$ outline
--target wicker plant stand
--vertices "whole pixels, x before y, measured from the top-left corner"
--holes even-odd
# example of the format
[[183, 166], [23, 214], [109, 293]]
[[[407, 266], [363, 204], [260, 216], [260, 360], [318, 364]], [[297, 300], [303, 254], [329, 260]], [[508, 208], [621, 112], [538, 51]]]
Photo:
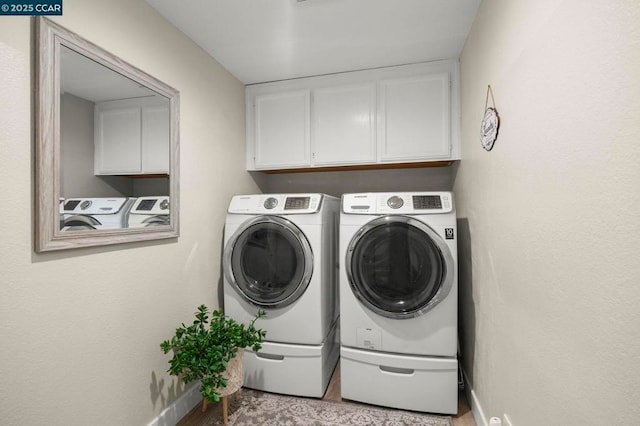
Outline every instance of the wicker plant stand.
[[[239, 348], [237, 355], [229, 361], [226, 371], [221, 375], [227, 379], [227, 386], [219, 390], [219, 394], [221, 398], [223, 413], [223, 424], [226, 426], [228, 422], [228, 402], [227, 397], [233, 395], [235, 401], [238, 397], [238, 392], [242, 386], [243, 382], [243, 358], [244, 350]], [[202, 412], [206, 411], [208, 404], [208, 400], [204, 399], [203, 400]]]

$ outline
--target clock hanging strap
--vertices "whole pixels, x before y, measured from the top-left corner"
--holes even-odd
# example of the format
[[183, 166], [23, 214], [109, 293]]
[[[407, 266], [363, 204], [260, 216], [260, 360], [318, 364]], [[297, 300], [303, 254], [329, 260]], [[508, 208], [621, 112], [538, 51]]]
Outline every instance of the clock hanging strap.
[[485, 112], [488, 106], [489, 97], [491, 97], [491, 101], [492, 103], [491, 107], [495, 110], [497, 110], [495, 106], [495, 102], [491, 86], [489, 85], [487, 86], [487, 90], [485, 102]]

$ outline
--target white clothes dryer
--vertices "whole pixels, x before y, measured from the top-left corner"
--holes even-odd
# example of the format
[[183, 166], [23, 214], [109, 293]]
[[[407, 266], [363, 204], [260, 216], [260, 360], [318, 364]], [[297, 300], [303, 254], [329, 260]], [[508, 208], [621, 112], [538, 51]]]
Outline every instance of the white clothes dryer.
[[267, 315], [256, 324], [267, 332], [263, 348], [256, 353], [246, 349], [244, 360], [244, 386], [261, 390], [303, 396], [322, 397], [339, 356], [338, 324], [337, 241], [339, 210], [339, 199], [323, 194], [264, 194], [234, 196], [229, 206], [225, 229], [223, 262], [224, 278], [224, 312], [230, 317], [245, 323], [252, 319], [260, 309]]
[[457, 372], [457, 262], [456, 217], [451, 192], [416, 192], [412, 193], [368, 193], [343, 195], [340, 222], [340, 263], [341, 386], [343, 398], [390, 407], [420, 411], [453, 414], [457, 412], [458, 387]]
[[129, 213], [128, 226], [130, 228], [149, 227], [165, 225], [170, 225], [170, 207], [169, 196], [145, 196], [143, 197], [138, 197], [132, 207]]

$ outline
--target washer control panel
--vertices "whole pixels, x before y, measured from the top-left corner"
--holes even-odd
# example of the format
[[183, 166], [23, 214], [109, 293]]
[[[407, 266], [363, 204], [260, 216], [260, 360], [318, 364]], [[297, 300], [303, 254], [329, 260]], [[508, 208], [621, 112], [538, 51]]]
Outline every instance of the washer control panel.
[[115, 198], [72, 198], [66, 199], [61, 209], [61, 213], [66, 214], [81, 214], [85, 215], [108, 214], [115, 214], [119, 212], [127, 201], [127, 197], [117, 197]]
[[453, 198], [451, 192], [402, 192], [400, 193], [376, 193], [344, 194], [342, 198], [342, 211], [347, 214], [431, 214], [448, 213], [453, 211]]
[[323, 197], [323, 194], [257, 194], [255, 195], [239, 195], [233, 197], [228, 209], [228, 213], [245, 214], [304, 214], [315, 213], [319, 211]]

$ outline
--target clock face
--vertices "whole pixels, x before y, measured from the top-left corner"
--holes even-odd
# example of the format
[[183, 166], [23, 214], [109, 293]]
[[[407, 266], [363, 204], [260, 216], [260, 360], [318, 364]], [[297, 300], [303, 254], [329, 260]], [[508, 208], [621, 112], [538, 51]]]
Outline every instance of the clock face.
[[488, 107], [485, 112], [481, 127], [481, 144], [485, 150], [490, 151], [492, 148], [497, 137], [499, 125], [499, 119], [496, 108]]

